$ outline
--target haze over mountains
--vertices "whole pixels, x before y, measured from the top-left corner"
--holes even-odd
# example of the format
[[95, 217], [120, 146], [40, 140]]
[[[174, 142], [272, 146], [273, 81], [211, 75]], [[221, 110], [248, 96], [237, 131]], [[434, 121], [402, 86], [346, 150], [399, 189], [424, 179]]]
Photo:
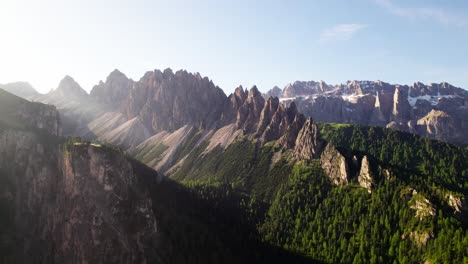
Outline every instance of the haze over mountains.
[[[240, 114], [239, 122], [243, 122], [245, 109], [237, 112], [250, 92], [239, 86], [229, 97], [206, 77], [180, 70], [174, 73], [169, 68], [162, 72], [158, 70], [148, 72], [138, 81], [131, 80], [118, 70], [114, 70], [106, 79], [93, 87], [88, 95], [73, 78], [66, 76], [57, 88], [44, 95], [37, 93], [29, 84], [20, 82], [4, 85], [4, 89], [24, 98], [45, 103], [56, 105], [63, 115], [64, 134], [83, 136], [88, 139], [99, 138], [126, 147], [134, 147], [151, 136], [163, 131], [174, 131], [186, 125], [201, 126], [210, 129], [216, 129], [235, 121], [234, 117]], [[275, 87], [262, 95], [265, 100], [255, 99], [256, 112], [251, 118], [258, 116], [269, 96], [278, 97], [279, 101], [288, 106], [293, 100], [298, 111], [306, 116], [312, 116], [316, 121], [377, 126], [382, 126], [418, 134], [460, 145], [466, 145], [468, 141], [468, 134], [463, 132], [468, 129], [468, 91], [453, 86], [447, 83], [431, 84], [394, 85], [380, 81], [349, 81], [345, 84], [329, 85], [322, 81], [318, 82], [311, 81], [305, 82], [297, 81], [287, 85], [282, 89]], [[124, 137], [132, 130], [131, 142]], [[255, 97], [258, 89], [254, 88], [250, 97]], [[276, 101], [272, 107], [276, 109]]]

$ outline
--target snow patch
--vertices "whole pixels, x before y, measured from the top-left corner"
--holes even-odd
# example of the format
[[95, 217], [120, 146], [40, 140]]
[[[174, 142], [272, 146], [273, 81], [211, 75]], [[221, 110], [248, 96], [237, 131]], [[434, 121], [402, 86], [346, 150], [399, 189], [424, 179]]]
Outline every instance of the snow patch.
[[426, 95], [413, 97], [409, 96], [408, 97], [408, 101], [413, 108], [414, 108], [418, 100], [422, 100], [427, 101], [433, 106], [436, 106], [442, 98], [454, 98], [458, 96], [452, 95], [440, 95], [440, 93], [436, 96]]

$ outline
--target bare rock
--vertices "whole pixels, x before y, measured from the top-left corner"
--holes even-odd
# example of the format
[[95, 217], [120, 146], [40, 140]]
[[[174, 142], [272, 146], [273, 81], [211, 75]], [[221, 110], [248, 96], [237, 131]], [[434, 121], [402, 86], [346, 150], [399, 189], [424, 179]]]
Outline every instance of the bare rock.
[[330, 179], [332, 183], [336, 185], [340, 185], [347, 184], [349, 176], [348, 173], [348, 166], [345, 158], [332, 144], [328, 143], [325, 148], [320, 158], [321, 165], [326, 176]]
[[364, 156], [362, 159], [361, 164], [361, 168], [357, 179], [360, 186], [361, 186], [367, 189], [370, 194], [372, 186], [373, 180], [369, 162], [367, 156]]
[[244, 103], [239, 109], [237, 113], [237, 118], [236, 122], [237, 128], [242, 129], [245, 134], [251, 133], [256, 131], [258, 123], [262, 110], [264, 106], [265, 102], [264, 98], [258, 90], [256, 86], [253, 86], [249, 91], [246, 99]]
[[310, 117], [306, 119], [306, 120], [302, 128], [298, 134], [295, 144], [294, 157], [299, 160], [309, 160], [314, 159], [319, 157], [325, 146], [326, 142], [321, 138], [317, 124], [314, 123]]
[[411, 107], [408, 101], [408, 94], [406, 87], [402, 87], [398, 86], [395, 89], [393, 100], [393, 107], [392, 114], [395, 121], [400, 121], [400, 122], [409, 120], [410, 119]]
[[93, 87], [90, 93], [90, 96], [99, 102], [108, 105], [113, 109], [117, 110], [118, 109], [123, 108], [122, 104], [124, 104], [133, 86], [134, 82], [130, 79], [126, 77], [123, 73], [116, 69], [110, 73], [105, 82], [101, 82]]

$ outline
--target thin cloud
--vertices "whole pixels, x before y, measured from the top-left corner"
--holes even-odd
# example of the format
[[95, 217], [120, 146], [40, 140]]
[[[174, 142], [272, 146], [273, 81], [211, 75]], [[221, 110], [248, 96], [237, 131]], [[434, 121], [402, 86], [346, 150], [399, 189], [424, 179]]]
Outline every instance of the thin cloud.
[[378, 4], [385, 8], [391, 13], [398, 16], [407, 18], [412, 19], [426, 19], [433, 20], [445, 25], [462, 27], [468, 24], [468, 18], [465, 16], [439, 8], [431, 7], [402, 7], [397, 5], [391, 0], [375, 0]]
[[323, 30], [320, 35], [320, 41], [324, 42], [339, 41], [343, 41], [350, 40], [355, 34], [369, 26], [365, 24], [359, 24], [353, 23], [355, 24], [339, 24], [327, 29]]

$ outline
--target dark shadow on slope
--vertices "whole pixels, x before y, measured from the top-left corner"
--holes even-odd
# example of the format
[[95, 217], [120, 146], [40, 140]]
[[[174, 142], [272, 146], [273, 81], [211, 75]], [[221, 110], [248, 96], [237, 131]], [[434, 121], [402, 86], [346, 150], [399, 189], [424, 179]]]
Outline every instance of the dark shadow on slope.
[[309, 259], [270, 245], [260, 242], [256, 229], [246, 216], [246, 212], [239, 207], [239, 203], [243, 197], [233, 193], [225, 195], [225, 198], [215, 199], [223, 196], [215, 194], [211, 197], [201, 197], [199, 193], [176, 182], [166, 178], [157, 183], [157, 173], [133, 159], [132, 165], [136, 174], [140, 177], [141, 182], [147, 186], [152, 186], [151, 190], [155, 217], [158, 221], [160, 236], [152, 246], [160, 250], [156, 258], [165, 263], [319, 263], [315, 260]]

